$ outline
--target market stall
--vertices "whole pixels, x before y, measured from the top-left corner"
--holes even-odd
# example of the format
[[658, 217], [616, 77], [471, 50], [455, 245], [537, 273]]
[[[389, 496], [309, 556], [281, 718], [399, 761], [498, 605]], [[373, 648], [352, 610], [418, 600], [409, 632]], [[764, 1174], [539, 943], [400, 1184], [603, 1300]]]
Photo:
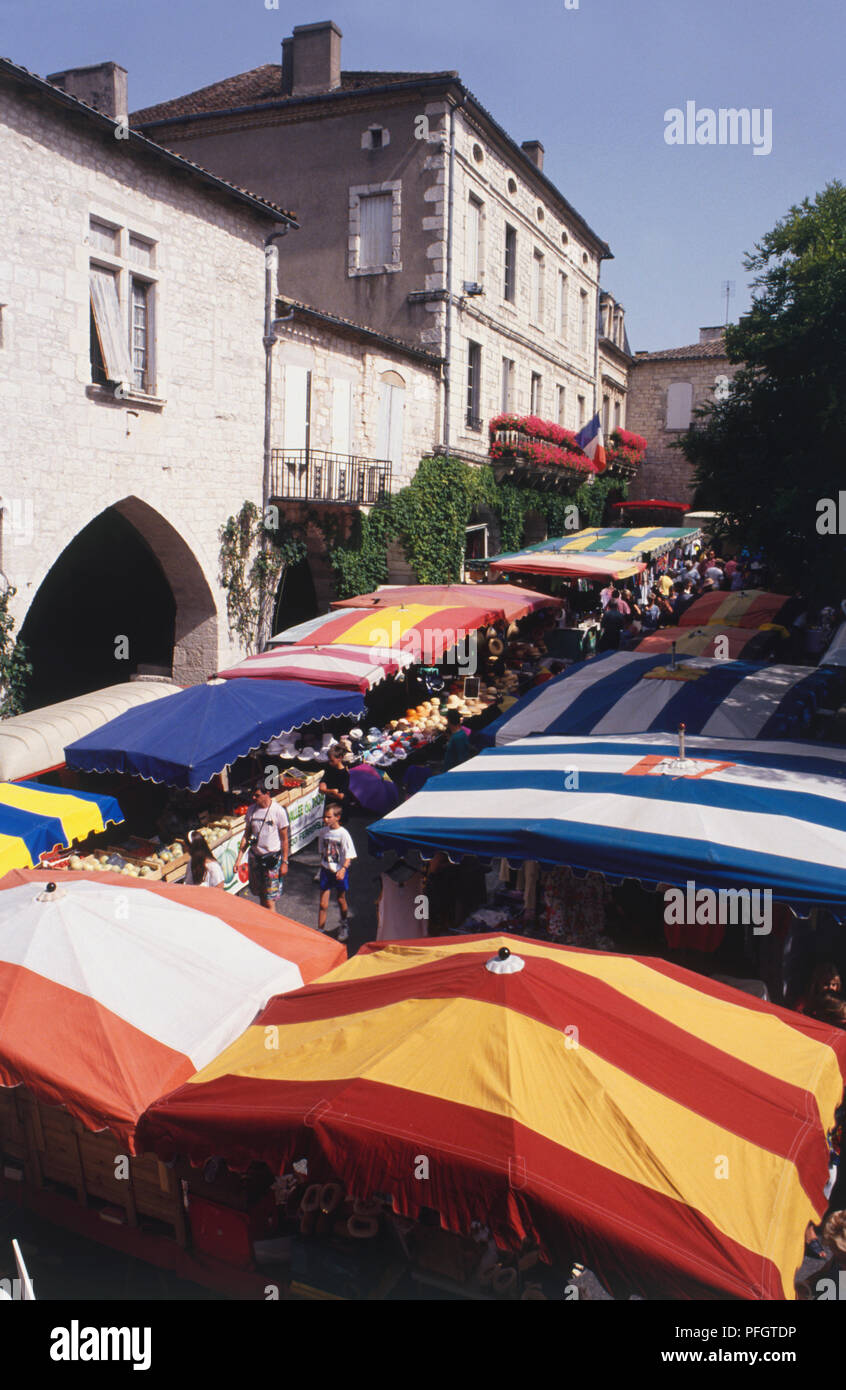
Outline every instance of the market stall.
[[0, 783], [0, 875], [12, 869], [35, 867], [43, 857], [104, 830], [107, 825], [122, 822], [124, 818], [118, 802], [112, 796], [75, 792], [27, 781], [16, 783]]
[[331, 606], [333, 610], [351, 608], [380, 608], [415, 603], [452, 607], [469, 605], [475, 608], [479, 627], [486, 626], [501, 620], [511, 623], [532, 613], [548, 608], [559, 609], [562, 602], [542, 593], [511, 585], [453, 583], [440, 585], [386, 585], [366, 594], [333, 602]]
[[276, 645], [263, 653], [251, 656], [234, 666], [218, 673], [219, 677], [226, 679], [250, 678], [255, 679], [299, 681], [314, 685], [357, 690], [363, 695], [381, 682], [398, 674], [412, 663], [412, 654], [399, 651], [386, 654], [379, 660], [368, 647], [334, 646], [291, 650]]
[[768, 624], [760, 628], [749, 626], [723, 626], [708, 624], [701, 626], [683, 625], [661, 628], [640, 638], [633, 649], [639, 653], [654, 654], [675, 652], [680, 657], [699, 655], [732, 661], [763, 662], [773, 657], [784, 642], [785, 631]]
[[827, 702], [831, 680], [823, 671], [785, 665], [761, 666], [744, 661], [716, 660], [697, 655], [671, 666], [663, 656], [637, 652], [609, 652], [571, 667], [551, 681], [527, 693], [511, 709], [483, 731], [484, 741], [503, 745], [531, 735], [590, 735], [631, 734], [652, 730], [674, 733], [682, 722], [689, 733], [713, 738], [770, 739], [802, 737], [816, 710]]
[[699, 627], [710, 625], [723, 629], [732, 627], [759, 629], [776, 626], [787, 636], [787, 630], [783, 625], [789, 618], [789, 610], [797, 607], [797, 600], [785, 595], [759, 590], [740, 590], [733, 592], [716, 591], [700, 595], [686, 610], [678, 622], [684, 627]]
[[606, 737], [534, 736], [486, 751], [447, 774], [429, 779], [422, 790], [369, 829], [375, 851], [416, 849], [426, 857], [439, 850], [456, 859], [466, 856], [566, 865], [581, 873], [596, 870], [612, 881], [635, 879], [647, 886], [696, 884], [698, 888], [770, 890], [773, 903], [785, 903], [801, 915], [822, 907], [846, 921], [846, 800], [841, 777], [787, 768], [778, 744], [774, 753], [737, 761], [722, 740], [698, 739], [683, 759], [665, 734]]
[[[267, 1165], [285, 1199], [278, 1215], [298, 1246], [314, 1232], [331, 1237], [334, 1250], [372, 1245], [404, 1252], [413, 1277], [456, 1294], [518, 1296], [528, 1280], [565, 1279], [574, 1261], [590, 1263], [617, 1297], [790, 1299], [806, 1226], [826, 1209], [827, 1138], [846, 1075], [846, 1034], [661, 962], [487, 937], [371, 945], [310, 988], [272, 1002], [251, 1028], [191, 1082], [151, 1105], [139, 1125], [139, 1142], [168, 1161], [218, 1155], [240, 1171], [257, 1161]], [[727, 1156], [733, 1182], [713, 1182], [714, 1154]], [[278, 1045], [266, 1049], [268, 1027]]]
[[170, 1242], [185, 1246], [187, 1236], [182, 1187], [173, 1171], [136, 1153], [136, 1124], [145, 1107], [208, 1063], [249, 1025], [270, 998], [309, 983], [346, 958], [343, 946], [299, 924], [213, 889], [176, 890], [165, 885], [115, 881], [87, 874], [56, 875], [44, 870], [11, 872], [0, 880], [0, 1195], [46, 1211], [57, 1222], [80, 1225], [93, 1237], [124, 1227], [130, 1253], [150, 1253], [135, 1243], [170, 1228]]
[[[257, 769], [242, 761], [243, 779], [240, 785], [230, 784], [229, 768], [281, 735], [333, 723], [337, 731], [365, 712], [359, 692], [315, 686], [301, 682], [234, 679], [190, 688], [159, 702], [153, 710], [131, 710], [65, 750], [68, 766], [86, 773], [117, 774], [139, 777], [177, 789], [170, 816], [178, 831], [168, 836], [135, 833], [115, 844], [101, 845], [75, 863], [66, 858], [63, 867], [114, 870], [131, 877], [182, 879], [188, 864], [187, 836], [197, 828], [203, 833], [224, 870], [226, 888], [235, 893], [245, 886], [246, 874], [235, 876], [234, 862], [243, 830], [250, 784]], [[318, 772], [276, 765], [277, 798], [289, 816], [292, 854], [318, 834], [322, 809]]]
[[36, 778], [47, 772], [65, 767], [64, 749], [67, 744], [101, 727], [125, 711], [160, 700], [179, 691], [181, 687], [173, 682], [150, 677], [120, 683], [73, 699], [0, 720], [0, 779], [11, 781], [26, 778]]

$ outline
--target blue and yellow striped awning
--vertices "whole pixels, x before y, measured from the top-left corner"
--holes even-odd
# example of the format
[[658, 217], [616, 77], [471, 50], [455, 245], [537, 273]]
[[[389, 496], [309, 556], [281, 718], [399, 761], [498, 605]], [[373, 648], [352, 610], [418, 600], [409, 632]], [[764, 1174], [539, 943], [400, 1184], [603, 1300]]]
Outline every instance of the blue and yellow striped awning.
[[16, 783], [0, 783], [0, 876], [12, 869], [38, 866], [41, 855], [58, 847], [66, 847], [94, 832], [103, 830], [107, 824], [124, 821], [123, 813], [116, 799], [110, 796], [52, 787], [34, 782], [25, 781]]

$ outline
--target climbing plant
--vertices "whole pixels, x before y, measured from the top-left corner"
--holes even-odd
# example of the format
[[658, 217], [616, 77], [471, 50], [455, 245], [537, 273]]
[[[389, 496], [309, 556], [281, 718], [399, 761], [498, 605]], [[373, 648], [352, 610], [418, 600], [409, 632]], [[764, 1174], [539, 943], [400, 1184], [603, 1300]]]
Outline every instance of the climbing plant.
[[277, 506], [271, 504], [263, 517], [256, 503], [245, 501], [236, 517], [231, 515], [219, 531], [220, 547], [220, 582], [226, 593], [227, 612], [230, 634], [238, 637], [248, 652], [254, 651], [268, 634], [277, 590], [285, 570], [305, 557], [306, 549], [301, 528], [281, 520]]
[[544, 517], [549, 535], [563, 535], [578, 528], [600, 524], [610, 494], [625, 498], [627, 488], [619, 479], [598, 475], [570, 495], [535, 491], [507, 483], [498, 484], [490, 466], [475, 467], [456, 459], [441, 456], [423, 458], [411, 483], [358, 519], [353, 535], [344, 542], [337, 527], [323, 519], [320, 523], [327, 541], [328, 558], [334, 569], [339, 598], [367, 592], [388, 580], [387, 549], [392, 540], [398, 540], [420, 584], [449, 583], [461, 578], [467, 527], [476, 508], [489, 507], [499, 519], [502, 552], [517, 550], [523, 544], [527, 514], [534, 511]]
[[13, 640], [14, 620], [9, 611], [9, 606], [17, 591], [14, 586], [8, 585], [0, 597], [0, 719], [22, 713], [27, 682], [32, 673], [32, 667], [27, 658], [25, 645], [18, 638]]

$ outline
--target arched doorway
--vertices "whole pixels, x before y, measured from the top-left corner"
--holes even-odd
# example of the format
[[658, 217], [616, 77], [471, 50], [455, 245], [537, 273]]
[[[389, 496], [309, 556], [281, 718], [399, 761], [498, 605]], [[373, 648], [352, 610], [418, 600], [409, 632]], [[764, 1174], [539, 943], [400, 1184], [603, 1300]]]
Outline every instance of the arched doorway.
[[217, 664], [217, 618], [214, 600], [199, 564], [185, 541], [162, 516], [138, 498], [126, 498], [98, 515], [78, 533], [53, 564], [32, 601], [20, 632], [33, 668], [26, 706], [32, 709], [123, 681], [142, 671], [167, 674], [186, 684], [206, 678]]

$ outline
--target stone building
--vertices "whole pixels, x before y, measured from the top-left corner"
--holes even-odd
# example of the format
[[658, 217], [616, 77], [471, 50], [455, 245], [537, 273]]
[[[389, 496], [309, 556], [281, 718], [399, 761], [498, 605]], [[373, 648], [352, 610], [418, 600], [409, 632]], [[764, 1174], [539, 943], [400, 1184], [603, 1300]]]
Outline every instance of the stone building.
[[628, 428], [648, 440], [647, 455], [629, 494], [633, 500], [651, 498], [692, 503], [694, 490], [693, 470], [679, 450], [671, 447], [691, 424], [695, 409], [724, 395], [739, 367], [729, 362], [725, 348], [723, 327], [702, 327], [698, 343], [683, 347], [635, 354], [630, 374], [628, 406]]
[[[543, 173], [544, 149], [539, 140], [514, 141], [453, 72], [351, 72], [341, 68], [341, 32], [332, 22], [298, 26], [282, 45], [282, 59], [132, 115], [135, 129], [237, 182], [296, 208], [301, 230], [286, 240], [280, 258], [280, 291], [437, 354], [446, 362], [437, 430], [438, 447], [476, 462], [487, 457], [489, 419], [503, 410], [538, 415], [578, 430], [594, 413], [599, 279], [609, 248]], [[623, 370], [622, 347], [613, 336], [615, 366]]]
[[[126, 109], [126, 72], [112, 63], [41, 79], [4, 60], [0, 66], [0, 490], [2, 498], [2, 575], [17, 591], [10, 609], [35, 664], [32, 705], [124, 681], [137, 670], [171, 673], [184, 684], [204, 679], [242, 653], [230, 636], [219, 574], [220, 526], [248, 500], [261, 502], [264, 454], [265, 239], [292, 224], [292, 215], [145, 139], [120, 120]], [[430, 352], [302, 308], [277, 328], [271, 442], [278, 491], [290, 495], [301, 465], [288, 468], [304, 420], [295, 413], [306, 391], [312, 406], [310, 445], [325, 454], [323, 495], [344, 522], [368, 501], [386, 464], [402, 482], [408, 461], [431, 449], [441, 363]]]
[[602, 291], [600, 295], [600, 314], [598, 351], [599, 407], [601, 423], [606, 442], [614, 431], [627, 428], [626, 401], [629, 389], [629, 379], [633, 359], [626, 330], [624, 309], [609, 293]]

